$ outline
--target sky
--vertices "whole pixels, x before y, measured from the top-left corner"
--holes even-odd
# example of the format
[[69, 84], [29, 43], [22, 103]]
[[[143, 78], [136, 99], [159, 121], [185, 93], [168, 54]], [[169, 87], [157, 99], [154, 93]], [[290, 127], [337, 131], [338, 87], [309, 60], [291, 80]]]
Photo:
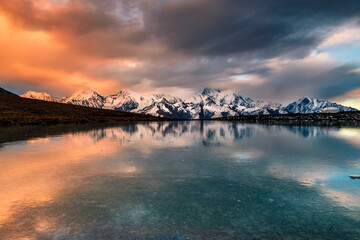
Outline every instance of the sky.
[[185, 96], [206, 87], [238, 92], [244, 96], [286, 103], [305, 96], [332, 100], [347, 105], [360, 108], [360, 2], [356, 0], [207, 0], [13, 0], [0, 0], [0, 86], [19, 94], [28, 90], [43, 91], [56, 96], [67, 96], [82, 88], [91, 88], [104, 95], [113, 94], [125, 88], [144, 93], [166, 93], [178, 96]]

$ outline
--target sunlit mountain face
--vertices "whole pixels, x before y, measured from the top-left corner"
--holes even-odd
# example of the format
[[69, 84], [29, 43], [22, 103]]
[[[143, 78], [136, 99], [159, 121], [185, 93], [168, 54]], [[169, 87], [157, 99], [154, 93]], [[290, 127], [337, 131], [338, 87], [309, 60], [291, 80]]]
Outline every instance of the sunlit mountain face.
[[[54, 97], [69, 96], [76, 90], [88, 87], [97, 91], [103, 96], [111, 95], [122, 89], [129, 89], [142, 95], [155, 94], [165, 94], [186, 99], [205, 87], [240, 93], [244, 98], [261, 99], [286, 104], [306, 96], [316, 99], [321, 99], [360, 109], [360, 49], [359, 28], [360, 7], [357, 0], [336, 1], [332, 0], [296, 0], [292, 1], [278, 0], [271, 1], [261, 0], [216, 0], [209, 2], [205, 0], [133, 0], [80, 0], [0, 0], [0, 51], [2, 55], [0, 62], [0, 86], [20, 95], [27, 91], [45, 92]], [[74, 97], [74, 102], [83, 101]]]
[[[297, 236], [308, 238], [356, 238], [360, 232], [359, 224], [360, 198], [358, 181], [349, 179], [348, 174], [357, 174], [360, 170], [359, 162], [360, 150], [358, 128], [338, 128], [302, 126], [263, 125], [222, 122], [182, 121], [178, 122], [160, 122], [120, 125], [113, 127], [79, 128], [70, 131], [63, 125], [65, 133], [60, 133], [61, 127], [57, 127], [58, 134], [46, 135], [55, 129], [50, 127], [39, 136], [37, 127], [1, 129], [0, 170], [0, 235], [2, 239], [49, 239], [53, 238], [70, 239], [106, 239], [110, 237], [133, 239], [189, 238], [194, 239], [239, 238], [261, 238], [266, 237], [279, 238]], [[16, 140], [14, 133], [21, 133], [21, 139], [26, 135], [27, 140], [7, 142], [4, 136], [11, 136]]]

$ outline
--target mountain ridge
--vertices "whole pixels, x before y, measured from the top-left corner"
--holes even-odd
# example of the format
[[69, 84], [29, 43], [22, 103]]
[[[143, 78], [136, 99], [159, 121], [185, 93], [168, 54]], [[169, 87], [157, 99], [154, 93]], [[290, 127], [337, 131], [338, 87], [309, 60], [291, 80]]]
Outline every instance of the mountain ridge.
[[[142, 114], [128, 112], [124, 112], [102, 109], [88, 107], [71, 104], [64, 104], [51, 101], [46, 101], [35, 99], [24, 98], [0, 88], [0, 126], [23, 125], [46, 125], [59, 124], [82, 123], [115, 123], [124, 122], [147, 121], [164, 121], [170, 119], [156, 117]], [[48, 96], [46, 95], [40, 94], [43, 96]]]
[[20, 97], [30, 98], [47, 101], [51, 101], [104, 109], [108, 109], [129, 112], [139, 113], [162, 117], [181, 119], [206, 119], [247, 115], [261, 115], [284, 114], [309, 113], [321, 113], [324, 109], [335, 108], [340, 112], [349, 111], [357, 111], [357, 109], [345, 106], [325, 100], [306, 97], [301, 98], [285, 106], [281, 104], [263, 100], [255, 100], [230, 91], [221, 91], [216, 89], [206, 88], [201, 91], [197, 92], [190, 97], [185, 99], [164, 94], [141, 94], [128, 89], [124, 89], [112, 95], [103, 96], [91, 89], [86, 88], [76, 92], [69, 97], [57, 98], [45, 93], [37, 93], [30, 90]]

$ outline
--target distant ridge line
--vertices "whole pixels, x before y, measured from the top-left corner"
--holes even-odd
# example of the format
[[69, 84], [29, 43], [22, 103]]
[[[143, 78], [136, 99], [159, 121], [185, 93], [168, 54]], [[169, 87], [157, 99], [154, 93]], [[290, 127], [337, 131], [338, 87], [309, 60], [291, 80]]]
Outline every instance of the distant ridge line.
[[304, 113], [317, 113], [321, 112], [325, 109], [337, 109], [341, 112], [348, 111], [357, 111], [357, 109], [345, 106], [325, 100], [306, 97], [301, 98], [285, 106], [281, 104], [262, 100], [255, 100], [230, 91], [222, 91], [214, 89], [206, 88], [194, 94], [189, 98], [182, 98], [164, 94], [141, 94], [127, 89], [119, 91], [118, 93], [106, 96], [101, 95], [95, 91], [90, 89], [84, 89], [76, 92], [69, 97], [57, 98], [43, 92], [39, 93], [30, 91], [22, 95], [22, 97], [84, 106], [97, 108], [117, 110], [121, 111], [139, 113], [162, 117], [177, 119], [206, 119], [247, 115], [268, 115], [281, 114]]

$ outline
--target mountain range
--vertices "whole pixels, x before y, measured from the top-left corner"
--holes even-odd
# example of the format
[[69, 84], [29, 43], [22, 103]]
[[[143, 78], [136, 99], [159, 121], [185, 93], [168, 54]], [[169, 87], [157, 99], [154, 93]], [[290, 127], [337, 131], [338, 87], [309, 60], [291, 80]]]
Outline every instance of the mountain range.
[[281, 104], [272, 102], [247, 98], [233, 92], [216, 90], [215, 89], [206, 88], [194, 94], [190, 98], [184, 99], [164, 94], [142, 94], [126, 89], [112, 95], [103, 96], [91, 89], [83, 89], [74, 93], [69, 97], [56, 98], [46, 93], [29, 91], [22, 95], [21, 97], [41, 100], [85, 106], [89, 107], [139, 113], [171, 118], [184, 119], [205, 119], [243, 115], [258, 115], [281, 114], [306, 113], [318, 113], [323, 111], [324, 109], [335, 108], [341, 112], [346, 111], [357, 111], [357, 109], [344, 106], [324, 100], [305, 97], [299, 99], [285, 106]]

